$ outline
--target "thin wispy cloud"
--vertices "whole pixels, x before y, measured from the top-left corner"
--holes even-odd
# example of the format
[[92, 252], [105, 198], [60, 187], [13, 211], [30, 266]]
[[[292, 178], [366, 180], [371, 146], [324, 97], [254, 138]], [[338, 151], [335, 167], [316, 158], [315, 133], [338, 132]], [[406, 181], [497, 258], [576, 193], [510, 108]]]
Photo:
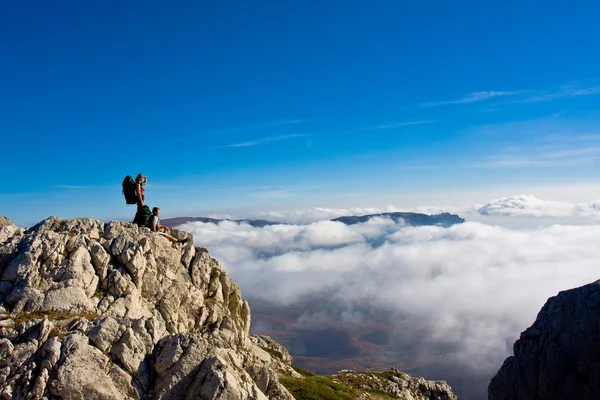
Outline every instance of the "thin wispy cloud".
[[297, 124], [304, 122], [306, 120], [294, 119], [288, 120], [279, 120], [241, 127], [211, 132], [206, 133], [202, 136], [219, 136], [232, 134], [255, 130], [258, 130], [271, 128]]
[[356, 131], [365, 131], [376, 130], [391, 129], [417, 125], [430, 124], [435, 122], [437, 121], [431, 120], [422, 120], [420, 121], [412, 121], [389, 124], [374, 126], [366, 128], [359, 129]]
[[89, 186], [85, 186], [69, 185], [57, 184], [59, 185], [53, 185], [54, 188], [65, 189], [86, 189], [90, 188]]
[[561, 86], [557, 91], [539, 93], [533, 96], [522, 99], [518, 99], [511, 101], [514, 103], [532, 103], [547, 102], [563, 98], [586, 96], [600, 94], [600, 86], [584, 87], [573, 85]]
[[[474, 92], [462, 98], [454, 100], [427, 102], [419, 104], [420, 107], [430, 107], [448, 105], [465, 104], [474, 103], [501, 97], [517, 97], [512, 99], [503, 101], [502, 103], [524, 104], [531, 103], [547, 102], [563, 98], [586, 96], [600, 94], [600, 85], [586, 87], [578, 84], [574, 85], [565, 85], [561, 86], [557, 89], [544, 91], [538, 90], [498, 91], [484, 91]], [[491, 110], [496, 111], [495, 107], [486, 109]]]
[[589, 147], [565, 149], [553, 148], [546, 147], [542, 150], [535, 148], [524, 148], [520, 149], [513, 154], [501, 155], [493, 156], [481, 163], [475, 164], [476, 167], [499, 168], [538, 167], [572, 166], [579, 165], [593, 165], [600, 155], [600, 147]]
[[264, 138], [255, 140], [236, 143], [222, 146], [222, 147], [226, 148], [237, 147], [246, 147], [262, 145], [275, 142], [297, 138], [313, 136], [309, 134], [285, 134], [287, 135], [282, 135]]
[[456, 100], [440, 101], [429, 102], [418, 104], [422, 107], [430, 107], [446, 105], [463, 104], [478, 102], [498, 97], [511, 96], [519, 94], [524, 93], [523, 91], [481, 91], [479, 92], [474, 92], [462, 98]]

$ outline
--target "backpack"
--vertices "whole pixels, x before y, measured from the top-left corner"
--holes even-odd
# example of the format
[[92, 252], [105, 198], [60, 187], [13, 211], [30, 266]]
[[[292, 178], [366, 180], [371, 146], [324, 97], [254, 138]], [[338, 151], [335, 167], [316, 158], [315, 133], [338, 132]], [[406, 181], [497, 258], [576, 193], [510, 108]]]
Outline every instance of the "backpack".
[[128, 175], [124, 178], [122, 185], [122, 192], [125, 198], [127, 204], [136, 204], [138, 200], [136, 189], [136, 184], [132, 176]]
[[141, 227], [149, 227], [152, 216], [152, 212], [148, 205], [144, 205], [143, 207], [139, 208], [138, 209], [134, 218], [133, 223], [134, 223]]

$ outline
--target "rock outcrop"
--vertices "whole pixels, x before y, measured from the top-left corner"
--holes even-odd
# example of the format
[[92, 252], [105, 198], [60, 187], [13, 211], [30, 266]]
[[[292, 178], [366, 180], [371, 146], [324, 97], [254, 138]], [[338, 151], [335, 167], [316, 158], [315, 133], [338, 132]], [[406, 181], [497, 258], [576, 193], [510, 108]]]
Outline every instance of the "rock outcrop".
[[[421, 377], [413, 377], [392, 367], [391, 371], [383, 372], [359, 372], [348, 370], [344, 370], [331, 377], [335, 382], [342, 383], [350, 387], [363, 390], [372, 390], [361, 397], [368, 398], [386, 398], [393, 397], [405, 400], [457, 400], [456, 395], [452, 391], [449, 385], [444, 381], [428, 381]], [[385, 394], [383, 396], [375, 397], [378, 392]]]
[[600, 281], [578, 288], [561, 292], [557, 296], [550, 298], [540, 311], [534, 324], [522, 333], [514, 345], [514, 356], [508, 357], [488, 387], [489, 400], [517, 400], [534, 399], [557, 400], [568, 399], [589, 400], [598, 398], [600, 391], [600, 314]]
[[[0, 399], [294, 399], [279, 382], [277, 373], [291, 370], [290, 365], [271, 356], [270, 351], [282, 352], [269, 338], [249, 337], [250, 311], [237, 286], [218, 262], [210, 256], [206, 249], [194, 247], [191, 240], [185, 245], [173, 244], [164, 238], [136, 225], [114, 221], [106, 224], [87, 218], [68, 220], [52, 217], [27, 230], [19, 228], [5, 218], [0, 219]], [[174, 230], [172, 235], [181, 239], [189, 234]]]

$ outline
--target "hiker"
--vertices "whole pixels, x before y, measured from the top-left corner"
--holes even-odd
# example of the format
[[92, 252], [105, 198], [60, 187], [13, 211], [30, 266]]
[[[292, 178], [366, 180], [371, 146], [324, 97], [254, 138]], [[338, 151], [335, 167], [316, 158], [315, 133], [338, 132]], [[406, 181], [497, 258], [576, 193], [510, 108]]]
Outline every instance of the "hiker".
[[147, 181], [147, 177], [139, 173], [137, 176], [135, 181], [136, 185], [136, 192], [138, 208], [143, 206], [144, 204], [145, 194], [145, 190], [144, 186], [146, 185]]
[[152, 216], [148, 225], [148, 226], [152, 231], [157, 233], [162, 236], [163, 236], [169, 240], [174, 243], [179, 243], [183, 244], [187, 242], [189, 238], [186, 238], [179, 240], [170, 235], [170, 230], [167, 226], [160, 225], [160, 221], [159, 217], [160, 213], [160, 208], [154, 207], [152, 210]]
[[141, 226], [146, 226], [147, 222], [150, 217], [150, 211], [148, 207], [144, 205], [145, 195], [145, 189], [144, 187], [147, 181], [147, 177], [141, 174], [137, 175], [135, 182], [135, 193], [137, 205], [137, 210], [133, 222]]
[[147, 177], [139, 173], [134, 181], [131, 175], [125, 176], [122, 185], [122, 192], [125, 198], [127, 206], [128, 205], [138, 204], [138, 209], [144, 205], [145, 199], [144, 193], [145, 191], [144, 185], [145, 186], [147, 182]]

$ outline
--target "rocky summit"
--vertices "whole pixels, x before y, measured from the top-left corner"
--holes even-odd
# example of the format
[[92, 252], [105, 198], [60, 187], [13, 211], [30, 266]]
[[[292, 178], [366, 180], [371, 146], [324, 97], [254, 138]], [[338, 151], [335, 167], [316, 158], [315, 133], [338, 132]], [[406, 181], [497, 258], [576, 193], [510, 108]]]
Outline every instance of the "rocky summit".
[[[191, 239], [185, 245], [174, 244], [147, 229], [129, 223], [112, 221], [108, 223], [86, 218], [68, 220], [52, 217], [29, 229], [19, 228], [4, 217], [0, 218], [0, 399], [294, 399], [292, 392], [300, 387], [303, 394], [312, 384], [312, 375], [297, 372], [291, 365], [291, 358], [285, 349], [269, 337], [249, 335], [250, 310], [238, 287], [219, 263], [203, 248], [195, 247]], [[398, 374], [390, 374], [384, 383], [377, 381], [375, 392], [362, 382], [360, 391], [344, 385], [346, 393], [368, 394], [368, 398], [451, 399], [456, 398], [445, 384], [410, 379]], [[190, 237], [188, 233], [173, 229], [172, 234], [179, 239]], [[289, 390], [280, 382], [288, 383]]]
[[514, 345], [514, 356], [508, 357], [489, 385], [488, 396], [490, 400], [519, 400], [534, 399], [557, 400], [571, 399], [586, 400], [598, 399], [600, 391], [600, 347], [598, 343], [600, 339], [600, 281], [581, 287], [561, 292], [548, 300], [539, 313], [533, 325], [523, 332]]

